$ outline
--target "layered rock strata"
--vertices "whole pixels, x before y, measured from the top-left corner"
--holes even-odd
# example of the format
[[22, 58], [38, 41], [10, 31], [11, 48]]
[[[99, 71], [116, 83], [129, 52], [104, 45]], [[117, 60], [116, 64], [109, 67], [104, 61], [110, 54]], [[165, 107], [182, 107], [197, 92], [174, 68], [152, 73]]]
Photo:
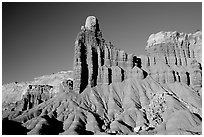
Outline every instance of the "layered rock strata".
[[[10, 106], [13, 106], [17, 102], [18, 102], [17, 105], [21, 104], [21, 106], [26, 102], [30, 102], [30, 104], [34, 104], [38, 105], [40, 103], [34, 103], [37, 102], [43, 102], [46, 100], [45, 99], [41, 100], [39, 100], [45, 97], [46, 99], [47, 101], [52, 95], [52, 97], [56, 95], [58, 92], [63, 91], [68, 91], [73, 89], [73, 78], [72, 80], [73, 75], [73, 71], [62, 71], [57, 73], [49, 75], [45, 75], [37, 78], [36, 77], [34, 81], [24, 82], [20, 82], [22, 83], [15, 82], [8, 84], [2, 86], [2, 102], [3, 110], [7, 109], [9, 105]], [[26, 101], [21, 101], [23, 100], [28, 100]], [[42, 95], [45, 94], [47, 95]], [[32, 107], [27, 107], [30, 108]]]
[[174, 32], [160, 32], [156, 34], [152, 34], [149, 38], [146, 48], [147, 55], [142, 59], [142, 67], [144, 67], [155, 79], [157, 81], [161, 83], [168, 83], [166, 82], [172, 83], [178, 81], [176, 82], [181, 82], [193, 88], [198, 91], [202, 86], [202, 77], [201, 58], [202, 34], [200, 31], [193, 34], [189, 34]]
[[[98, 22], [96, 18], [94, 17], [88, 17], [85, 23], [85, 27], [81, 27], [83, 28], [81, 32], [79, 33], [75, 42], [75, 46], [74, 69], [74, 89], [77, 93], [81, 93], [89, 84], [92, 88], [98, 84], [109, 84], [115, 82], [121, 82], [131, 76], [128, 72], [135, 66], [137, 67], [141, 65], [141, 63], [137, 57], [132, 54], [128, 54], [122, 50], [116, 48], [109, 42], [108, 44], [102, 37], [102, 32], [100, 31]], [[142, 70], [136, 72], [134, 73], [142, 73]], [[143, 74], [138, 74], [141, 75]]]
[[[95, 17], [91, 16], [86, 19], [85, 26], [81, 27], [81, 31], [78, 35], [75, 44], [74, 71], [73, 80], [69, 78], [63, 78], [57, 81], [59, 88], [55, 88], [56, 79], [50, 79], [50, 76], [45, 76], [38, 78], [37, 82], [28, 84], [26, 91], [21, 98], [16, 101], [11, 97], [13, 103], [5, 103], [2, 115], [3, 121], [2, 128], [3, 134], [15, 134], [42, 135], [46, 134], [75, 135], [90, 135], [94, 134], [99, 135], [125, 135], [132, 134], [136, 135], [175, 134], [185, 134], [189, 135], [202, 134], [202, 88], [201, 79], [202, 75], [201, 52], [201, 40], [202, 34], [200, 31], [193, 34], [186, 34], [174, 32], [161, 32], [150, 36], [146, 50], [146, 54], [141, 56], [136, 56], [133, 54], [128, 54], [121, 50], [114, 47], [111, 43], [107, 43], [102, 37], [102, 34], [99, 28], [98, 21]], [[18, 129], [18, 132], [13, 132], [12, 129]], [[22, 90], [17, 93], [22, 93]]]
[[175, 32], [160, 32], [156, 34], [153, 34], [149, 37], [147, 46], [146, 47], [146, 55], [140, 56], [136, 56], [132, 54], [128, 54], [122, 50], [115, 48], [111, 43], [107, 43], [102, 37], [102, 34], [99, 28], [98, 20], [94, 17], [89, 17], [91, 18], [87, 18], [84, 29], [79, 33], [75, 43], [74, 73], [74, 89], [77, 93], [81, 93], [89, 84], [92, 88], [98, 84], [108, 84], [116, 82], [121, 82], [126, 79], [135, 76], [142, 79], [149, 75], [153, 77], [157, 82], [164, 84], [166, 83], [181, 82], [191, 87], [197, 91], [201, 88], [202, 84], [201, 75], [202, 75], [201, 66], [201, 54], [202, 34], [200, 31], [193, 34], [187, 34]]

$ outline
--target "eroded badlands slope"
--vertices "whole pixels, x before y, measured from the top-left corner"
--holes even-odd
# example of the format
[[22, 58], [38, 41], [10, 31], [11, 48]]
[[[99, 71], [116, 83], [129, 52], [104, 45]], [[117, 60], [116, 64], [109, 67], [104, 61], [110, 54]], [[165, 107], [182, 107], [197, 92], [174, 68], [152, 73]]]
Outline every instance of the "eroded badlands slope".
[[[146, 49], [146, 54], [141, 56], [126, 53], [107, 42], [102, 38], [102, 33], [99, 28], [98, 20], [95, 17], [89, 16], [77, 37], [75, 44], [74, 71], [70, 79], [71, 74], [63, 73], [57, 74], [50, 78], [50, 76], [42, 77], [34, 84], [25, 84], [21, 88], [13, 86], [3, 86], [3, 96], [6, 97], [3, 101], [3, 134], [68, 134], [152, 134], [202, 134], [202, 69], [201, 60], [202, 32], [198, 31], [193, 34], [189, 34], [174, 32], [161, 32], [150, 35]], [[12, 96], [11, 90], [15, 89], [14, 93], [18, 96]], [[13, 130], [14, 128], [19, 130]]]

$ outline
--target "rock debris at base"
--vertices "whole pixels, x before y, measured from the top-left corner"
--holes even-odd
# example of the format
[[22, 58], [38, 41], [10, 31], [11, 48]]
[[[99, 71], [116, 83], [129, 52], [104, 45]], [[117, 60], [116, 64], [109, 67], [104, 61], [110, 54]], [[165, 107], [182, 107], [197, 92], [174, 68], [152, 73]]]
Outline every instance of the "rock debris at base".
[[[12, 134], [45, 135], [112, 135], [156, 135], [164, 135], [168, 134], [173, 135], [202, 135], [202, 40], [202, 32], [198, 31], [192, 34], [181, 33], [177, 32], [160, 32], [156, 34], [151, 34], [147, 42], [146, 50], [146, 54], [138, 56], [133, 53], [131, 54], [117, 48], [109, 42], [104, 41], [99, 25], [99, 20], [93, 16], [89, 16], [86, 20], [85, 25], [81, 27], [81, 32], [78, 33], [75, 43], [74, 52], [74, 64], [73, 71], [63, 71], [58, 73], [37, 78], [33, 81], [20, 83], [16, 82], [3, 85], [2, 90], [2, 134], [8, 135]], [[14, 133], [13, 129], [19, 129]]]

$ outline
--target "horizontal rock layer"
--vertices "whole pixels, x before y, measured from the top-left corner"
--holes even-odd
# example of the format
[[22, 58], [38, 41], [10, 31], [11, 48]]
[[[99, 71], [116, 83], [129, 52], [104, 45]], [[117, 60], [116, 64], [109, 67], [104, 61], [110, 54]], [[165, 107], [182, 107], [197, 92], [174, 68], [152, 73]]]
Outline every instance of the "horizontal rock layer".
[[190, 86], [196, 90], [200, 89], [202, 85], [201, 55], [202, 33], [199, 31], [193, 34], [187, 34], [175, 32], [160, 32], [156, 34], [152, 34], [149, 38], [147, 47], [146, 48], [147, 56], [143, 56], [142, 63], [144, 68], [146, 67], [155, 78], [158, 82], [160, 78], [163, 84], [166, 81], [174, 82], [172, 81], [182, 82]]
[[[12, 98], [10, 102], [3, 105], [2, 122], [2, 130], [3, 134], [14, 134], [45, 135], [49, 134], [56, 135], [90, 135], [94, 134], [99, 135], [111, 135], [115, 134], [120, 135], [135, 134], [133, 135], [172, 134], [202, 134], [202, 67], [200, 58], [201, 56], [201, 32], [197, 32], [193, 34], [188, 34], [173, 32], [161, 32], [150, 36], [146, 50], [146, 54], [141, 56], [126, 53], [122, 50], [116, 48], [110, 43], [105, 42], [100, 31], [98, 21], [95, 17], [92, 16], [86, 19], [85, 27], [80, 28], [83, 30], [78, 34], [75, 44], [74, 69], [73, 79], [62, 77], [57, 75], [45, 76], [36, 79], [36, 81], [24, 85], [26, 91], [16, 90], [20, 97]], [[16, 128], [18, 132], [12, 130]], [[16, 82], [11, 85], [16, 85]]]
[[62, 71], [57, 73], [49, 75], [45, 75], [34, 79], [34, 81], [24, 82], [19, 82], [21, 83], [15, 82], [8, 84], [6, 84], [2, 86], [2, 103], [3, 105], [9, 103], [14, 103], [17, 101], [21, 100], [24, 94], [26, 94], [26, 92], [30, 91], [30, 87], [31, 89], [35, 89], [35, 87], [40, 89], [42, 87], [48, 85], [52, 87], [53, 87], [51, 91], [50, 89], [50, 92], [53, 92], [49, 94], [54, 94], [58, 92], [60, 88], [60, 85], [64, 82], [68, 80], [74, 81], [73, 80], [73, 71]]
[[90, 30], [82, 30], [78, 35], [75, 44], [74, 73], [74, 90], [80, 94], [89, 84], [92, 88], [98, 84], [102, 84], [104, 83], [109, 84], [115, 82], [120, 82], [130, 77], [133, 70], [133, 66], [137, 68], [137, 73], [141, 73], [137, 77], [143, 78], [147, 75], [151, 76], [158, 82], [163, 84], [166, 83], [181, 82], [186, 84], [190, 86], [196, 90], [200, 89], [202, 85], [201, 74], [201, 47], [202, 41], [201, 39], [202, 35], [200, 31], [193, 34], [187, 34], [175, 32], [160, 32], [156, 34], [152, 34], [149, 38], [147, 47], [146, 48], [146, 55], [140, 56], [136, 56], [132, 54], [128, 54], [122, 50], [116, 48], [110, 43], [106, 43], [102, 36], [101, 32], [94, 32]]

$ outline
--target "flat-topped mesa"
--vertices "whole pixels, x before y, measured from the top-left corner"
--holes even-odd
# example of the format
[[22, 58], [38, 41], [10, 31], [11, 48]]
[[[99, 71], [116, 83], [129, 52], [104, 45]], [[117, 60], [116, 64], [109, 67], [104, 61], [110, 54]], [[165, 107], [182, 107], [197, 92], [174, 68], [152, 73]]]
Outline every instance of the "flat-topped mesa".
[[[202, 41], [202, 33], [203, 32], [199, 31], [193, 34], [179, 33], [175, 31], [173, 32], [158, 32], [160, 33], [150, 35], [150, 36], [147, 42], [148, 43], [145, 49], [149, 55], [153, 55], [150, 57], [154, 59], [154, 63], [150, 61], [150, 64], [154, 64], [157, 62], [164, 62], [165, 64], [169, 64], [180, 65], [185, 66], [191, 63], [192, 59], [196, 59], [200, 64], [201, 62], [201, 57], [202, 53], [201, 49]], [[160, 58], [160, 56], [164, 56], [164, 58]]]
[[202, 81], [201, 58], [202, 54], [201, 50], [202, 40], [202, 33], [203, 32], [199, 31], [193, 34], [189, 34], [174, 32], [160, 32], [156, 34], [152, 34], [148, 39], [148, 43], [145, 49], [147, 54], [142, 56], [138, 57], [132, 54], [128, 54], [122, 50], [115, 48], [110, 42], [106, 43], [102, 37], [102, 33], [99, 28], [99, 24], [97, 18], [93, 16], [89, 16], [86, 20], [84, 28], [82, 25], [81, 31], [78, 35], [75, 44], [74, 71], [73, 86], [73, 90], [78, 93], [80, 93], [88, 86], [93, 87], [99, 84], [109, 84], [117, 82], [121, 82], [126, 79], [130, 78], [143, 79], [148, 75], [152, 76], [153, 80], [154, 78], [156, 82], [163, 84], [167, 83], [180, 82], [192, 87], [196, 90], [200, 90], [202, 86]]
[[88, 86], [94, 87], [98, 84], [109, 84], [113, 82], [120, 82], [124, 80], [129, 75], [125, 73], [125, 70], [129, 68], [132, 69], [135, 65], [136, 62], [137, 64], [137, 59], [135, 55], [125, 53], [124, 51], [116, 48], [110, 43], [106, 43], [104, 39], [102, 37], [102, 33], [99, 28], [98, 20], [95, 16], [90, 16], [86, 18], [85, 27], [81, 26], [81, 32], [79, 33], [75, 42], [75, 46], [74, 69], [74, 91], [78, 93], [80, 93]]
[[[201, 73], [202, 51], [202, 32], [198, 31], [193, 34], [179, 33], [175, 31], [176, 32], [158, 32], [160, 33], [150, 35], [149, 40], [148, 38], [148, 43], [145, 49], [147, 53], [147, 56], [142, 58], [145, 61], [142, 61], [143, 67], [145, 67], [149, 68], [150, 72], [153, 76], [158, 81], [159, 74], [163, 73], [167, 73], [163, 75], [164, 79], [168, 77], [168, 76], [172, 77], [170, 81], [175, 81], [182, 82], [188, 85], [190, 85], [195, 89], [200, 89], [202, 85], [201, 81], [201, 77], [202, 71]], [[172, 68], [167, 72], [169, 73], [165, 72], [168, 68], [166, 67], [168, 67]]]

